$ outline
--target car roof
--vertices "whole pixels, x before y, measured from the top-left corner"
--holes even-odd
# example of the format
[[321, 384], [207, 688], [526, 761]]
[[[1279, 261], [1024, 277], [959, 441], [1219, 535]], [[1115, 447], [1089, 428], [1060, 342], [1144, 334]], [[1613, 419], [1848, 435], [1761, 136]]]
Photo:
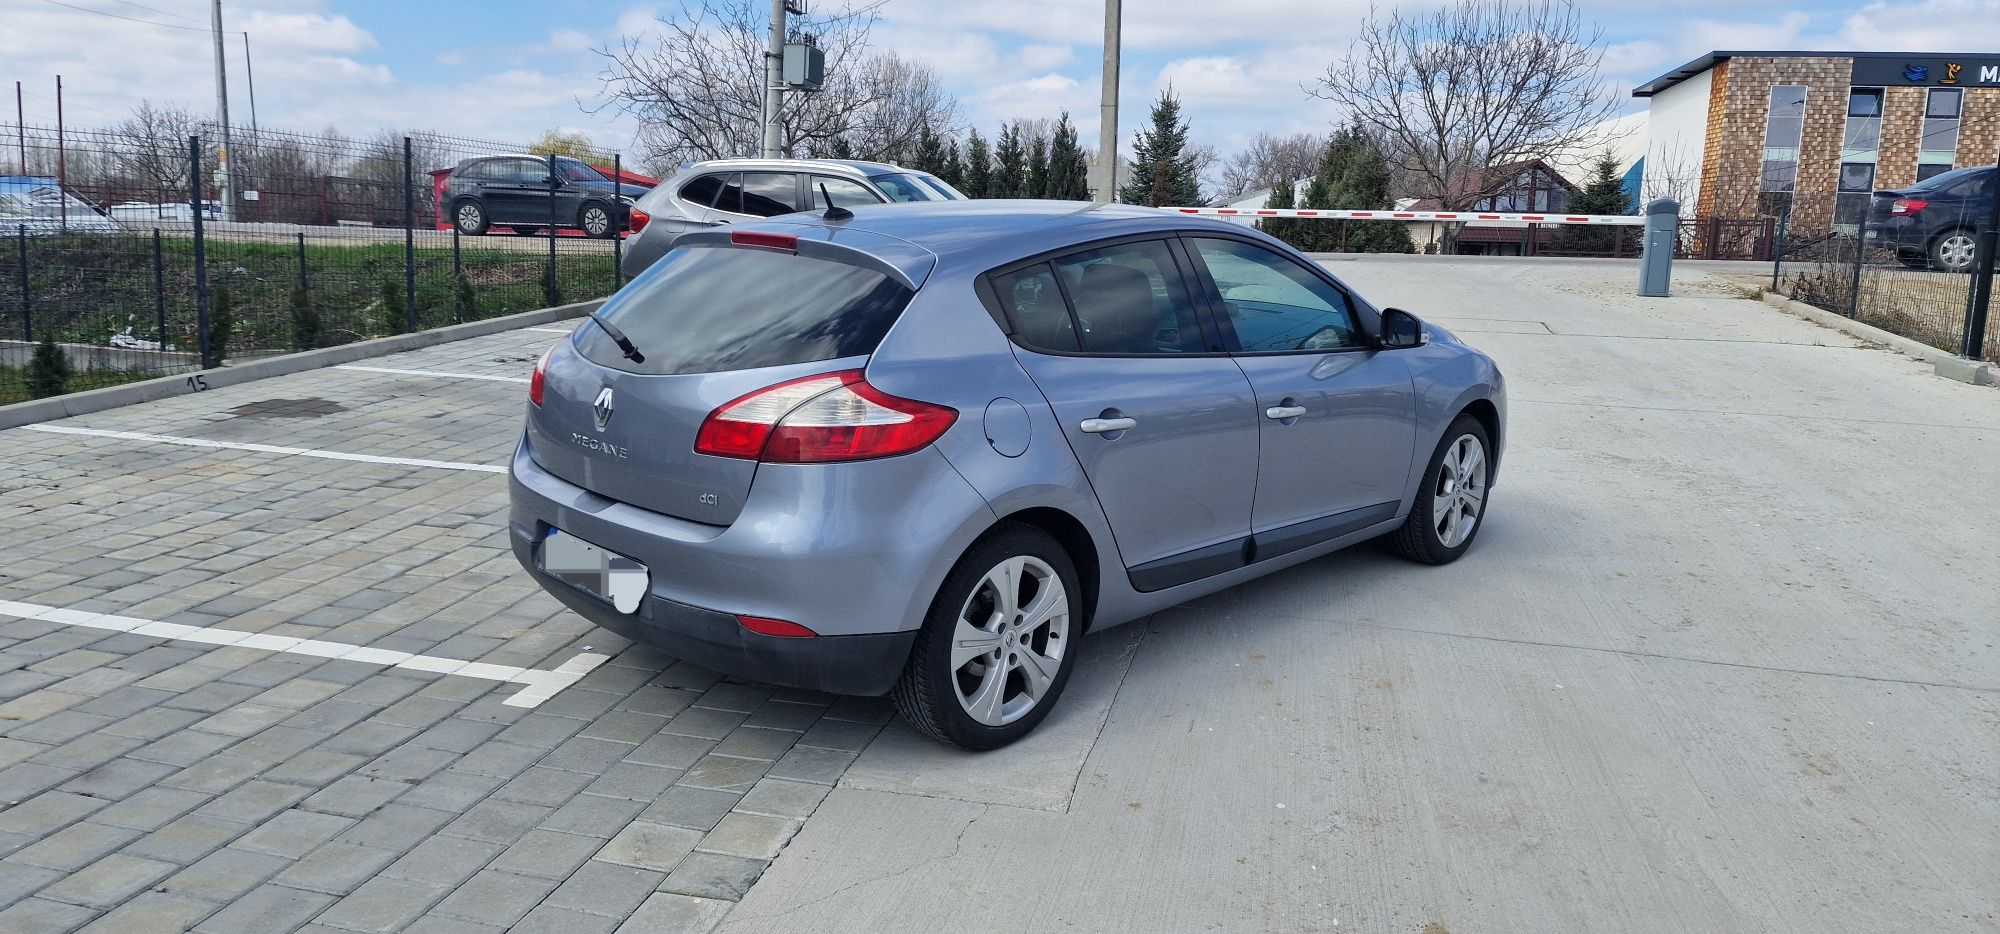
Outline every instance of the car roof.
[[952, 260], [994, 265], [1074, 244], [1133, 234], [1210, 229], [1241, 234], [1242, 226], [1140, 206], [1040, 200], [983, 199], [979, 200], [898, 203], [852, 207], [852, 218], [829, 221], [818, 213], [805, 212], [736, 223], [731, 230], [809, 226], [829, 230], [861, 230], [913, 244], [945, 261]]
[[742, 170], [763, 169], [797, 171], [818, 171], [852, 175], [864, 175], [911, 171], [891, 164], [856, 160], [735, 158], [696, 162], [682, 170], [682, 174], [720, 170]]

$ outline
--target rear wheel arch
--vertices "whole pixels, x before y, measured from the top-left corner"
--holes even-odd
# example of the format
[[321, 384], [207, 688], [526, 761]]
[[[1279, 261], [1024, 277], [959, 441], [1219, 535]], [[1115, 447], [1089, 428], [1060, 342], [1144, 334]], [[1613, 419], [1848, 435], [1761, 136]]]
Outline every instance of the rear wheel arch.
[[1100, 588], [1100, 570], [1096, 543], [1085, 526], [1067, 512], [1051, 507], [1030, 507], [1004, 516], [991, 528], [999, 528], [1011, 523], [1025, 524], [1040, 529], [1056, 540], [1069, 555], [1084, 592], [1081, 600], [1084, 619], [1080, 631], [1088, 631], [1094, 621]]
[[[1959, 271], [1945, 266], [1941, 251], [1942, 246], [1948, 239], [1962, 235], [1973, 238], [1974, 248], [1973, 261], [1976, 262], [1977, 254], [1977, 231], [1975, 227], [1964, 225], [1956, 225], [1942, 228], [1929, 239], [1925, 249], [1925, 258], [1931, 264], [1947, 271]], [[1971, 271], [1969, 264], [1965, 271]]]

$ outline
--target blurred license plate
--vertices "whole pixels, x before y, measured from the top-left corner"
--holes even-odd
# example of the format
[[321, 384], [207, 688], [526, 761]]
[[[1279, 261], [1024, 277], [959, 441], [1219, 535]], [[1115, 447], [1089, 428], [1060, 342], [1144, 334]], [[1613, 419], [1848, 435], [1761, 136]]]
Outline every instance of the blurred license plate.
[[642, 564], [556, 529], [551, 529], [541, 548], [541, 567], [544, 572], [609, 602], [620, 612], [631, 613], [636, 611], [649, 583], [649, 573]]

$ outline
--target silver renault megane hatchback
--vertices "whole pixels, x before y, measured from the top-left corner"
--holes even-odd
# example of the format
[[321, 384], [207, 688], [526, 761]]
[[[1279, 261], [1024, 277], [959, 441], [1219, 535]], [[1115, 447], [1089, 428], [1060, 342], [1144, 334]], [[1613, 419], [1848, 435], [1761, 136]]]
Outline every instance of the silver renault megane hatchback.
[[1506, 397], [1493, 360], [1403, 310], [1379, 309], [1284, 243], [1242, 227], [1139, 208], [1055, 202], [975, 201], [887, 206], [781, 216], [690, 234], [541, 359], [533, 372], [525, 434], [511, 463], [512, 543], [519, 561], [557, 598], [598, 625], [708, 668], [763, 682], [849, 694], [889, 694], [912, 727], [939, 740], [979, 750], [1026, 735], [1054, 706], [1083, 648], [1081, 636], [1378, 536], [1417, 562], [1445, 564], [1468, 550], [1483, 520], [1503, 441]]

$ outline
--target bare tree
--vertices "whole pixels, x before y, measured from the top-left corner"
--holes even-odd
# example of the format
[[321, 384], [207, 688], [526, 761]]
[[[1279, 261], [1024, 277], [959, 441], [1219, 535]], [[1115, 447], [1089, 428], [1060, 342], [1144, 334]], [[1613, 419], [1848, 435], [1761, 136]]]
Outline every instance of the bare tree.
[[1281, 137], [1266, 133], [1258, 133], [1246, 148], [1228, 159], [1221, 168], [1220, 185], [1223, 195], [1241, 194], [1283, 181], [1295, 181], [1313, 176], [1317, 171], [1327, 140], [1323, 134], [1299, 133]]
[[1191, 144], [1184, 151], [1185, 157], [1192, 163], [1196, 177], [1205, 189], [1202, 200], [1206, 201], [1216, 194], [1214, 183], [1211, 179], [1212, 172], [1222, 160], [1218, 151], [1212, 144]]
[[113, 171], [125, 178], [130, 185], [145, 192], [150, 201], [185, 200], [189, 189], [189, 136], [204, 135], [203, 172], [205, 178], [216, 169], [216, 156], [204, 118], [183, 106], [170, 103], [155, 105], [149, 100], [142, 100], [130, 116], [109, 129], [114, 141], [111, 159]]
[[[650, 167], [662, 169], [692, 160], [751, 155], [761, 148], [768, 26], [752, 4], [702, 0], [660, 17], [661, 35], [650, 39], [628, 38], [615, 47], [599, 48], [606, 99], [598, 105], [631, 114], [641, 125], [637, 140]], [[955, 120], [955, 103], [946, 114], [937, 110], [948, 98], [930, 69], [886, 56], [872, 58], [866, 53], [874, 6], [816, 12], [795, 22], [796, 30], [813, 36], [827, 52], [825, 88], [816, 92], [787, 94], [779, 117], [781, 149], [790, 155], [830, 149], [832, 141], [862, 127], [874, 147], [907, 147], [918, 135], [914, 120], [939, 116]]]
[[925, 129], [940, 137], [953, 137], [959, 128], [959, 106], [929, 65], [904, 60], [891, 51], [867, 57], [858, 64], [854, 80], [867, 103], [848, 114], [846, 128], [842, 132], [856, 158], [905, 163], [913, 160], [919, 139]]
[[1601, 30], [1585, 26], [1572, 0], [1458, 0], [1449, 7], [1424, 13], [1373, 12], [1344, 60], [1332, 64], [1311, 93], [1341, 106], [1354, 119], [1382, 136], [1393, 166], [1415, 189], [1408, 194], [1436, 199], [1447, 209], [1465, 209], [1480, 196], [1488, 167], [1576, 148], [1587, 136], [1585, 129], [1609, 116], [1617, 101], [1599, 78]]

